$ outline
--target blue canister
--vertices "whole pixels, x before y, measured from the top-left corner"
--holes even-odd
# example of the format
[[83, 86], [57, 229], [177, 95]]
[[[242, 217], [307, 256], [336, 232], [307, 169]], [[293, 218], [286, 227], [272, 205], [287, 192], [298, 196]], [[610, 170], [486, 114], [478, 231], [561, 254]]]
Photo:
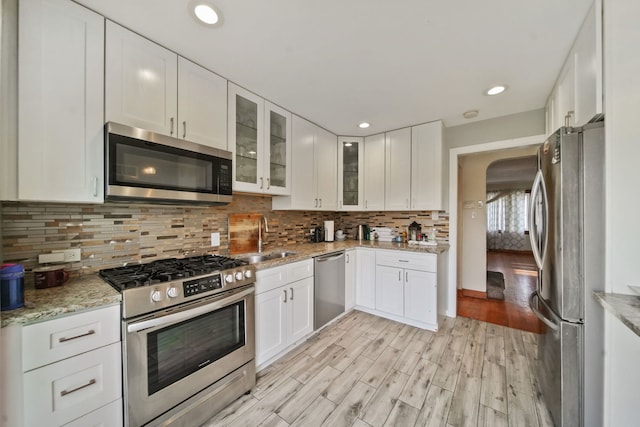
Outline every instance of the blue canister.
[[24, 269], [22, 265], [18, 264], [3, 264], [0, 270], [0, 307], [2, 311], [16, 309], [24, 306]]

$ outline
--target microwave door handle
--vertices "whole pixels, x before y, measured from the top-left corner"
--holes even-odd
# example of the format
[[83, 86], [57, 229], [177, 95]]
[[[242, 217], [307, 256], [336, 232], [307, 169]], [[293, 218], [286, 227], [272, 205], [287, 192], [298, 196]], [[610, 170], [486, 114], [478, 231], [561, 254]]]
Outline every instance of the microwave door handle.
[[151, 328], [168, 326], [199, 315], [207, 313], [234, 303], [243, 299], [254, 292], [254, 288], [252, 287], [235, 294], [227, 296], [207, 304], [193, 308], [188, 308], [182, 311], [172, 314], [129, 324], [127, 328], [127, 333], [137, 332]]

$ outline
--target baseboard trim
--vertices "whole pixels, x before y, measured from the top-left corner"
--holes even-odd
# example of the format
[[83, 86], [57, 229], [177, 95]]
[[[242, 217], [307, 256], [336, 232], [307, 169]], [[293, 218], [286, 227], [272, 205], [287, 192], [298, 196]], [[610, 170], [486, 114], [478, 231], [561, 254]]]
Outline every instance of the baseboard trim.
[[458, 290], [463, 296], [476, 298], [479, 299], [487, 299], [487, 293], [482, 291], [478, 291], [465, 289]]

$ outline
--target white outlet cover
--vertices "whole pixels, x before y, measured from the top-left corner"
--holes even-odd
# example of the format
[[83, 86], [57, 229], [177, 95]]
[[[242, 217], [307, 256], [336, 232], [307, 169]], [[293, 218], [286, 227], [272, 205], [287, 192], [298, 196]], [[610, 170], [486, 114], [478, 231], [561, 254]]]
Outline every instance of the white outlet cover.
[[220, 233], [218, 232], [213, 232], [215, 233], [211, 233], [211, 246], [214, 247], [219, 247], [220, 245]]

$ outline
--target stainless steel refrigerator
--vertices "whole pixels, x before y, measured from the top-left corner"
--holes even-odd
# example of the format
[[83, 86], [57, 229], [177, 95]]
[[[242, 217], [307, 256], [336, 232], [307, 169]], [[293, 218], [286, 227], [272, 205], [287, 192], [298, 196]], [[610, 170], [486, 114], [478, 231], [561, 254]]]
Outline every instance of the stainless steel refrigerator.
[[538, 171], [532, 188], [529, 215], [529, 227], [532, 249], [539, 269], [537, 290], [531, 295], [529, 303], [534, 312], [545, 324], [546, 332], [538, 338], [538, 362], [536, 382], [557, 427], [580, 426], [601, 426], [603, 422], [603, 313], [592, 296], [592, 291], [604, 289], [604, 122], [597, 122], [578, 128], [559, 128], [538, 150]]

